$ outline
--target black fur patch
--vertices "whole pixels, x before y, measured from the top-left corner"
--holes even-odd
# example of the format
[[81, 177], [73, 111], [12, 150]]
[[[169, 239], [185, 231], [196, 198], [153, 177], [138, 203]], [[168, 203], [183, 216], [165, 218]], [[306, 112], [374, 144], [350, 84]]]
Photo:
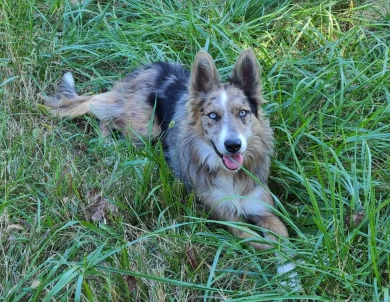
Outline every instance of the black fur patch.
[[240, 83], [236, 82], [233, 80], [229, 78], [228, 81], [230, 82], [230, 86], [231, 85], [242, 90], [247, 98], [248, 102], [249, 105], [252, 113], [255, 114], [256, 117], [258, 117], [258, 103], [257, 99], [251, 96], [247, 91], [243, 90], [242, 85], [241, 87]]
[[248, 98], [250, 108], [252, 113], [255, 114], [256, 117], [258, 117], [258, 112], [257, 101], [256, 101], [252, 99]]
[[150, 68], [154, 68], [158, 74], [157, 79], [158, 77], [157, 83], [155, 83], [155, 89], [148, 95], [147, 103], [154, 108], [155, 106], [155, 115], [158, 122], [161, 126], [163, 133], [167, 131], [174, 115], [176, 103], [184, 94], [188, 92], [188, 83], [190, 75], [189, 71], [180, 65], [161, 62], [158, 62], [150, 65]]

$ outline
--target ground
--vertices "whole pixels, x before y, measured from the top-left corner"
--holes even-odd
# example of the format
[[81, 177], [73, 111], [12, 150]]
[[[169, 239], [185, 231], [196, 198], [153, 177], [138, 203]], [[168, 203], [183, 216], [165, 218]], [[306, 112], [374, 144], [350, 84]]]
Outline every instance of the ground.
[[[5, 301], [191, 301], [204, 300], [255, 301], [275, 300], [368, 301], [389, 301], [390, 241], [390, 60], [390, 1], [248, 1], [95, 1], [4, 1], [0, 2], [0, 298]], [[197, 51], [202, 48], [211, 53], [223, 78], [227, 77], [240, 52], [249, 47], [254, 50], [261, 66], [264, 95], [268, 102], [264, 107], [275, 133], [275, 150], [271, 170], [270, 185], [277, 207], [278, 214], [288, 227], [291, 238], [290, 242], [278, 244], [270, 251], [255, 251], [226, 232], [221, 223], [211, 221], [196, 205], [194, 196], [172, 175], [165, 162], [158, 143], [139, 148], [118, 138], [108, 145], [100, 135], [97, 121], [91, 116], [72, 119], [62, 119], [51, 116], [42, 105], [42, 96], [52, 93], [64, 72], [71, 71], [74, 75], [79, 93], [94, 93], [108, 89], [129, 71], [140, 65], [157, 61], [177, 62], [190, 66]], [[294, 292], [282, 286], [289, 276], [275, 276], [275, 251], [286, 249], [286, 257], [296, 264], [302, 283], [302, 291]]]

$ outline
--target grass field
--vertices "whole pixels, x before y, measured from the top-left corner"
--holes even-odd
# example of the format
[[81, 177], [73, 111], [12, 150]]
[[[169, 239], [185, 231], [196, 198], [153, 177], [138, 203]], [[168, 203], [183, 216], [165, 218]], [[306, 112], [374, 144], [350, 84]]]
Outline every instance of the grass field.
[[[277, 301], [284, 300], [313, 301], [390, 301], [390, 1], [325, 1], [241, 0], [213, 1], [111, 0], [103, 1], [2, 0], [0, 8], [0, 301]], [[268, 101], [265, 107], [275, 133], [275, 154], [272, 166], [270, 184], [279, 211], [290, 232], [291, 242], [268, 251], [255, 251], [227, 233], [221, 223], [213, 222], [196, 206], [194, 195], [185, 191], [183, 185], [174, 178], [166, 164], [158, 144], [137, 149], [131, 143], [119, 140], [107, 146], [99, 134], [98, 122], [91, 116], [74, 119], [61, 119], [51, 116], [42, 106], [42, 95], [51, 94], [64, 71], [73, 71], [80, 93], [95, 93], [107, 89], [127, 72], [142, 64], [157, 61], [179, 62], [190, 66], [197, 51], [203, 47], [212, 54], [222, 75], [226, 78], [240, 52], [249, 47], [255, 51], [261, 65], [265, 97]], [[295, 293], [281, 286], [288, 276], [275, 276], [275, 251], [283, 247], [301, 275], [303, 291]]]

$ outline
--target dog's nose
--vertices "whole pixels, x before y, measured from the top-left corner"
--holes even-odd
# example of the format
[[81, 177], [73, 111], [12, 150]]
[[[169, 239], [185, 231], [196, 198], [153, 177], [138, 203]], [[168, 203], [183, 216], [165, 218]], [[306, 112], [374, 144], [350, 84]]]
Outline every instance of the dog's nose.
[[224, 143], [225, 147], [228, 152], [235, 153], [240, 150], [241, 146], [241, 142], [238, 138], [237, 140], [226, 140]]

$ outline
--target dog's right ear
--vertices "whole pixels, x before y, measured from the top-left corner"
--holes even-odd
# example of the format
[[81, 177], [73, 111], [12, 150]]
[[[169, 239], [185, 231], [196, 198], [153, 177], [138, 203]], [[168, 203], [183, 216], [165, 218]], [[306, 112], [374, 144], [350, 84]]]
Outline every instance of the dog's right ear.
[[218, 73], [215, 65], [211, 56], [207, 52], [203, 51], [199, 51], [195, 58], [195, 60], [192, 68], [190, 92], [191, 96], [196, 98], [200, 97], [209, 92], [219, 85], [220, 82]]

